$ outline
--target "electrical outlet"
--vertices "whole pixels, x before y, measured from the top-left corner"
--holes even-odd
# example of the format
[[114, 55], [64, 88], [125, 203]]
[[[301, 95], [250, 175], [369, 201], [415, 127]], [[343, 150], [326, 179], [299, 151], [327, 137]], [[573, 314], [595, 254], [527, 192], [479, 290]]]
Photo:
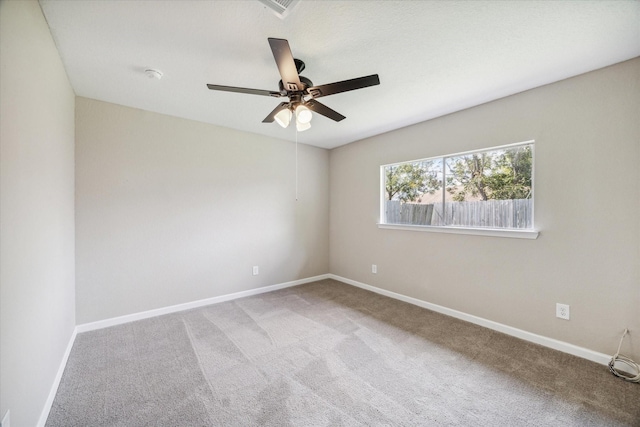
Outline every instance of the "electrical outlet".
[[376, 264], [372, 264], [372, 268], [371, 270], [373, 274], [377, 274], [377, 266]]
[[253, 275], [255, 276], [259, 274], [259, 266], [253, 266]]
[[570, 318], [570, 306], [566, 304], [562, 304], [558, 303], [556, 305], [556, 317], [567, 320], [571, 319]]

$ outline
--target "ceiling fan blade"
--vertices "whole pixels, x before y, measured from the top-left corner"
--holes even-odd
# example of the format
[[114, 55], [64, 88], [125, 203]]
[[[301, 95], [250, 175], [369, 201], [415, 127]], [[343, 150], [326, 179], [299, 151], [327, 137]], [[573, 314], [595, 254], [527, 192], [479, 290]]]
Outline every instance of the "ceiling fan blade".
[[371, 75], [323, 85], [310, 87], [307, 89], [307, 93], [315, 98], [350, 91], [380, 84], [379, 78], [377, 74]]
[[338, 122], [346, 118], [346, 117], [337, 112], [323, 104], [319, 102], [312, 99], [303, 104], [311, 110], [317, 113], [325, 116], [337, 122]]
[[237, 87], [207, 84], [207, 87], [211, 90], [223, 91], [241, 93], [267, 96], [280, 97], [284, 95], [279, 92], [257, 89], [243, 88]]
[[282, 110], [288, 108], [289, 104], [289, 103], [282, 102], [261, 122], [266, 123], [272, 123], [275, 119], [276, 114], [280, 112]]
[[268, 38], [269, 43], [283, 83], [284, 88], [288, 91], [300, 91], [304, 89], [299, 77], [295, 62], [292, 54], [290, 48], [288, 41], [284, 39]]

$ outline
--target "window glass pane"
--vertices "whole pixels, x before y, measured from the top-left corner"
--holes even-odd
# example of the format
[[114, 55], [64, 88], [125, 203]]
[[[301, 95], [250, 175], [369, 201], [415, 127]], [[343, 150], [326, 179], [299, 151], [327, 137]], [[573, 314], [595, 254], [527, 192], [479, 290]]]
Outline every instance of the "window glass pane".
[[[433, 225], [434, 220], [438, 215], [442, 216], [443, 182], [443, 159], [430, 159], [388, 166], [384, 167], [385, 181], [384, 195], [385, 211], [385, 223], [396, 224]], [[435, 208], [438, 203], [440, 207], [440, 213], [437, 213]], [[439, 224], [443, 220], [438, 220]]]
[[532, 175], [532, 144], [445, 158], [445, 188], [446, 194], [444, 215], [446, 224], [450, 226], [503, 228], [533, 228], [532, 217], [533, 210]]

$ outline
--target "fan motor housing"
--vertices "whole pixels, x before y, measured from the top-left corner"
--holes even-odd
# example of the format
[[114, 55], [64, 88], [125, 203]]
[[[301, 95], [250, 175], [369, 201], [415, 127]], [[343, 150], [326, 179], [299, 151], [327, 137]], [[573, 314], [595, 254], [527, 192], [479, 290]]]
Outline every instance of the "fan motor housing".
[[[303, 76], [299, 76], [299, 79], [303, 86], [303, 90], [313, 86], [313, 84], [311, 80]], [[292, 92], [287, 90], [284, 87], [283, 81], [281, 79], [279, 82], [279, 88], [280, 92], [288, 92], [286, 93]]]

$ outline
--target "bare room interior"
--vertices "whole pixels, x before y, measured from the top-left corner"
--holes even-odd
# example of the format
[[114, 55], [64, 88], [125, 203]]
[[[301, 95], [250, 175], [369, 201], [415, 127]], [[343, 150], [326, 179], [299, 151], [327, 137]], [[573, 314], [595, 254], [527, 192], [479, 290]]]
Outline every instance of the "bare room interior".
[[589, 1], [314, 1], [310, 0], [176, 1], [0, 0], [0, 427], [58, 426], [227, 425], [318, 426], [323, 425], [640, 426], [640, 2], [635, 0]]

